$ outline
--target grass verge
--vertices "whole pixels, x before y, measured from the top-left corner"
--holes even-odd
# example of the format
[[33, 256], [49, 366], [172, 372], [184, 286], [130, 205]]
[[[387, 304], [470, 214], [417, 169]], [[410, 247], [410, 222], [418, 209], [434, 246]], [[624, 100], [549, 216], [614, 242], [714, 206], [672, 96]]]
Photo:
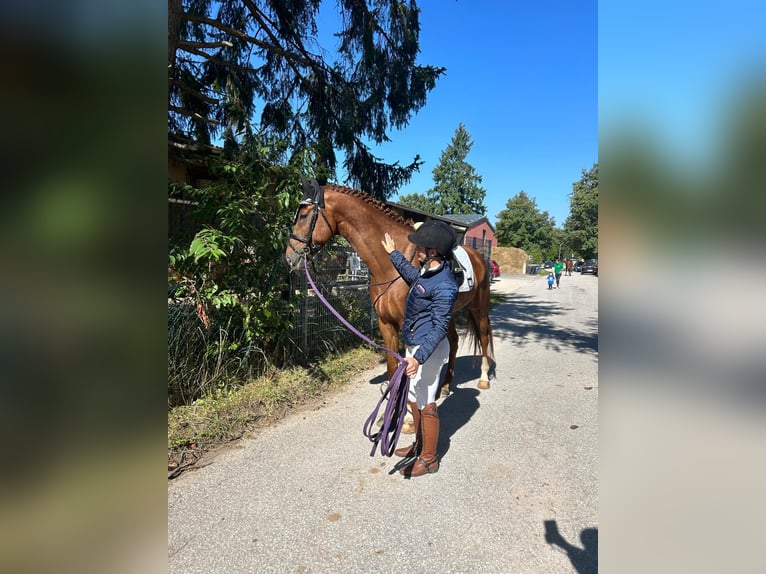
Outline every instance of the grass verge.
[[342, 389], [358, 374], [377, 365], [383, 365], [384, 358], [381, 353], [366, 347], [360, 347], [339, 355], [331, 356], [308, 368], [274, 369], [266, 375], [235, 388], [216, 391], [196, 401], [193, 405], [175, 407], [168, 412], [168, 478], [173, 478], [194, 465], [205, 455], [232, 441], [240, 438], [252, 431], [269, 425], [282, 418], [292, 408], [305, 404], [318, 397]]

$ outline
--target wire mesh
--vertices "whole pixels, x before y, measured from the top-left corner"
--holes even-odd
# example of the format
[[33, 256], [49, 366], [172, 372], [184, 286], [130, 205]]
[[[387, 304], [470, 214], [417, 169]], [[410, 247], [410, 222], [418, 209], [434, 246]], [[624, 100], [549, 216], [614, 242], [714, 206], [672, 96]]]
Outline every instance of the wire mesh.
[[[350, 323], [361, 332], [374, 340], [378, 338], [377, 316], [368, 293], [369, 275], [367, 268], [354, 251], [348, 248], [336, 247], [328, 250], [315, 260], [311, 268], [312, 276], [318, 288], [331, 305]], [[328, 352], [334, 352], [360, 344], [360, 339], [348, 330], [316, 296], [307, 285], [305, 274], [299, 273], [294, 276], [293, 288], [300, 301], [296, 309], [293, 339], [305, 358], [314, 359]]]

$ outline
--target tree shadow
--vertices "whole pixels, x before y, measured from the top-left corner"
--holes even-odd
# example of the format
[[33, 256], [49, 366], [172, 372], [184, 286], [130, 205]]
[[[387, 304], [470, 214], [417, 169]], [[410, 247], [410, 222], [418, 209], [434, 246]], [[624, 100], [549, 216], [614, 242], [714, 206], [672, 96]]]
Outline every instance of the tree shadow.
[[550, 545], [557, 546], [565, 551], [577, 573], [580, 574], [597, 574], [598, 570], [598, 528], [586, 528], [581, 531], [580, 536], [580, 541], [584, 544], [582, 548], [578, 547], [567, 542], [559, 532], [557, 524], [555, 520], [544, 520], [545, 540]]
[[571, 310], [557, 303], [542, 301], [534, 296], [518, 294], [510, 294], [504, 301], [492, 309], [491, 320], [494, 336], [509, 341], [518, 348], [535, 343], [541, 343], [549, 350], [559, 351], [571, 349], [592, 354], [595, 358], [598, 353], [598, 321], [594, 319], [586, 320], [579, 329], [558, 326], [554, 321], [555, 317]]

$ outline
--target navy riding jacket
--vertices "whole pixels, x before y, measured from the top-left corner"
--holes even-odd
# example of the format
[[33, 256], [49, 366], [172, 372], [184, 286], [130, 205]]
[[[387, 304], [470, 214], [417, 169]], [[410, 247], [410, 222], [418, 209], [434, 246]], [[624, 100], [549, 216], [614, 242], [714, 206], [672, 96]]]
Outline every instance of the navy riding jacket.
[[391, 261], [404, 280], [411, 286], [407, 299], [403, 327], [403, 340], [408, 345], [421, 345], [413, 356], [420, 364], [424, 364], [447, 333], [453, 305], [458, 295], [458, 288], [451, 268], [443, 262], [437, 269], [424, 271], [412, 265], [399, 250], [393, 250], [390, 255]]

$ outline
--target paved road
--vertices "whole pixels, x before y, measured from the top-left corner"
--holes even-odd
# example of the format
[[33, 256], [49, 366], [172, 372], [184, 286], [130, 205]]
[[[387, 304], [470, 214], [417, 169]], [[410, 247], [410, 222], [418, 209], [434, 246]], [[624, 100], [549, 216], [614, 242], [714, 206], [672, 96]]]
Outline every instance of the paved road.
[[[591, 574], [597, 572], [598, 277], [575, 275], [561, 278], [561, 289], [548, 291], [544, 277], [506, 276], [493, 284], [492, 290], [509, 293], [507, 302], [497, 306], [492, 313], [497, 366], [490, 390], [478, 391], [479, 367], [460, 349], [454, 392], [440, 403], [442, 466], [437, 474], [409, 480], [388, 473], [396, 459], [368, 455], [371, 446], [360, 429], [377, 402], [380, 369], [366, 373], [345, 391], [326, 400], [320, 408], [296, 413], [195, 472], [184, 474], [168, 486], [168, 541], [170, 573], [397, 573], [403, 572], [553, 574], [562, 573]], [[556, 544], [546, 543], [546, 522], [559, 533]]]

